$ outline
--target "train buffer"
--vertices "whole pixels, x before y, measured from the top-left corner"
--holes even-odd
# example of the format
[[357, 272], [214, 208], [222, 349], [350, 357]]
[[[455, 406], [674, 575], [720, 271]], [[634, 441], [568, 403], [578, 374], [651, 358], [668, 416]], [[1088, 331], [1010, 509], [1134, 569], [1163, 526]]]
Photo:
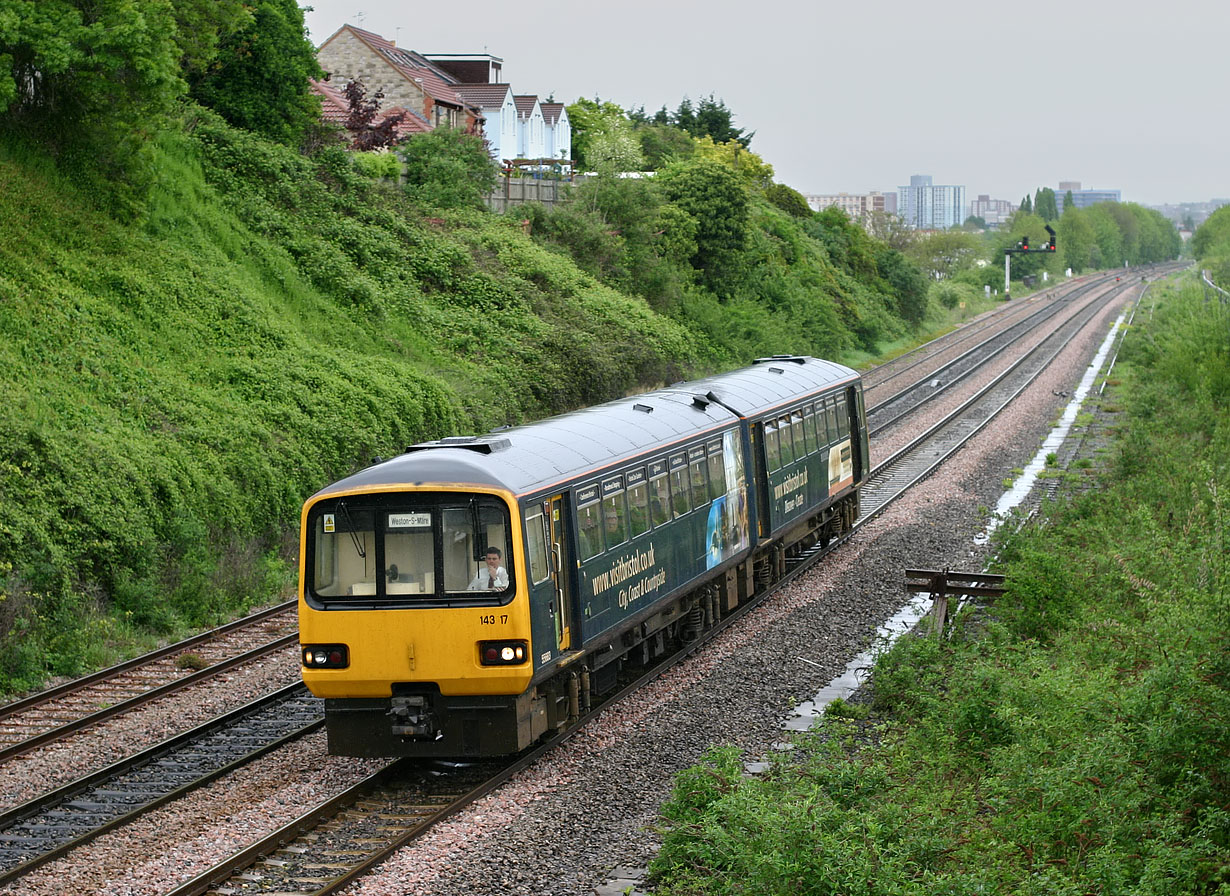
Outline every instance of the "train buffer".
[[935, 636], [940, 638], [947, 620], [949, 597], [997, 597], [1005, 592], [1005, 576], [996, 574], [955, 572], [946, 568], [942, 570], [929, 570], [909, 569], [905, 571], [907, 591], [914, 594], [926, 593], [931, 595], [933, 602], [932, 612]]

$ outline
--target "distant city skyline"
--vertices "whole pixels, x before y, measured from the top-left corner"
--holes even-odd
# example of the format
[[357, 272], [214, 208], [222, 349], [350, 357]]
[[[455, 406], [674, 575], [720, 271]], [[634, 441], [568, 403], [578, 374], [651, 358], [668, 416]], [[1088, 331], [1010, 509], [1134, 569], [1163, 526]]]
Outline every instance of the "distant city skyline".
[[504, 58], [504, 75], [516, 90], [566, 102], [595, 97], [650, 112], [714, 94], [734, 112], [735, 125], [755, 134], [750, 148], [774, 167], [777, 180], [807, 194], [891, 192], [917, 172], [929, 172], [939, 184], [964, 184], [968, 193], [1015, 201], [1060, 181], [1078, 180], [1091, 189], [1120, 189], [1123, 201], [1152, 205], [1200, 202], [1230, 195], [1224, 147], [1230, 146], [1230, 119], [1220, 113], [1222, 88], [1230, 79], [1230, 56], [1222, 46], [1230, 27], [1230, 4], [1200, 0], [1162, 10], [1096, 0], [1076, 0], [1060, 8], [946, 0], [920, 7], [782, 0], [755, 8], [728, 0], [712, 0], [704, 6], [627, 0], [616, 8], [582, 4], [559, 14], [528, 14], [489, 0], [471, 0], [459, 15], [442, 8], [429, 17], [403, 0], [313, 0], [305, 19], [315, 45], [349, 22], [424, 53], [488, 52]]

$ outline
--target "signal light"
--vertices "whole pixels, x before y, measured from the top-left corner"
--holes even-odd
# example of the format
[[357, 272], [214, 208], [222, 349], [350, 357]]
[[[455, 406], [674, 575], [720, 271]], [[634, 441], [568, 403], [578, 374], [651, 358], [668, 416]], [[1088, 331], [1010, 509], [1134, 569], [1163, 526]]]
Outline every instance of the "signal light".
[[528, 656], [528, 643], [523, 640], [510, 640], [508, 641], [482, 641], [478, 642], [480, 663], [485, 666], [510, 665], [518, 665], [524, 663]]
[[1028, 236], [1024, 236], [1020, 242], [1020, 247], [1022, 250], [1029, 251], [1029, 240]]
[[1051, 236], [1051, 237], [1046, 247], [1048, 251], [1052, 252], [1056, 251], [1056, 245], [1055, 236]]

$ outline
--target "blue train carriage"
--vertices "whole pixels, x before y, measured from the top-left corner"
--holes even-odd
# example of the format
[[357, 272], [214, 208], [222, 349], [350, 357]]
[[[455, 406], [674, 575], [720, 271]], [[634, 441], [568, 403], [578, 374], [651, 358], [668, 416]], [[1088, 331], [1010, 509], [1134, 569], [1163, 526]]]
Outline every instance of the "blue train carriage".
[[[816, 451], [808, 452], [805, 431], [783, 465], [779, 421], [797, 411], [824, 414], [844, 397], [849, 416], [862, 407], [854, 372], [812, 359], [773, 359], [765, 365], [592, 408], [480, 438], [454, 438], [425, 444], [326, 488], [306, 502], [302, 522], [300, 621], [304, 681], [325, 702], [330, 752], [346, 755], [463, 757], [517, 752], [562, 725], [613, 686], [624, 663], [647, 660], [677, 641], [690, 639], [753, 592], [755, 575], [781, 561], [783, 537], [819, 537], [856, 484], [866, 464], [865, 431], [855, 421], [824, 435], [824, 458], [836, 456], [834, 488], [787, 510], [787, 486], [776, 509], [766, 498], [803, 468], [806, 480], [827, 481], [815, 420]], [[506, 575], [483, 578], [489, 547], [498, 553]], [[777, 454], [766, 455], [767, 432], [776, 433]]]
[[855, 371], [835, 363], [807, 357], [780, 357], [758, 360], [755, 367], [736, 375], [726, 390], [747, 387], [753, 392], [748, 401], [728, 400], [748, 422], [755, 473], [759, 516], [758, 539], [771, 545], [775, 556], [761, 558], [773, 568], [766, 573], [775, 579], [784, 569], [784, 560], [788, 553], [804, 550], [818, 542], [823, 544], [852, 527], [859, 513], [859, 490], [869, 470], [869, 450], [864, 399], [860, 377]]

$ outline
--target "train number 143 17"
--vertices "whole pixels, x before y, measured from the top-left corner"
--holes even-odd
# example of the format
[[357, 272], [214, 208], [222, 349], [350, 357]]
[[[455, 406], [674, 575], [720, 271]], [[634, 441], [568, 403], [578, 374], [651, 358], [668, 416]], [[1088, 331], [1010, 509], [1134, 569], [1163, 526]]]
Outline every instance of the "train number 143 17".
[[496, 625], [498, 620], [498, 624], [504, 625], [508, 623], [508, 614], [502, 614], [497, 617], [497, 616], [493, 614], [485, 614], [480, 617], [480, 623], [484, 625]]

